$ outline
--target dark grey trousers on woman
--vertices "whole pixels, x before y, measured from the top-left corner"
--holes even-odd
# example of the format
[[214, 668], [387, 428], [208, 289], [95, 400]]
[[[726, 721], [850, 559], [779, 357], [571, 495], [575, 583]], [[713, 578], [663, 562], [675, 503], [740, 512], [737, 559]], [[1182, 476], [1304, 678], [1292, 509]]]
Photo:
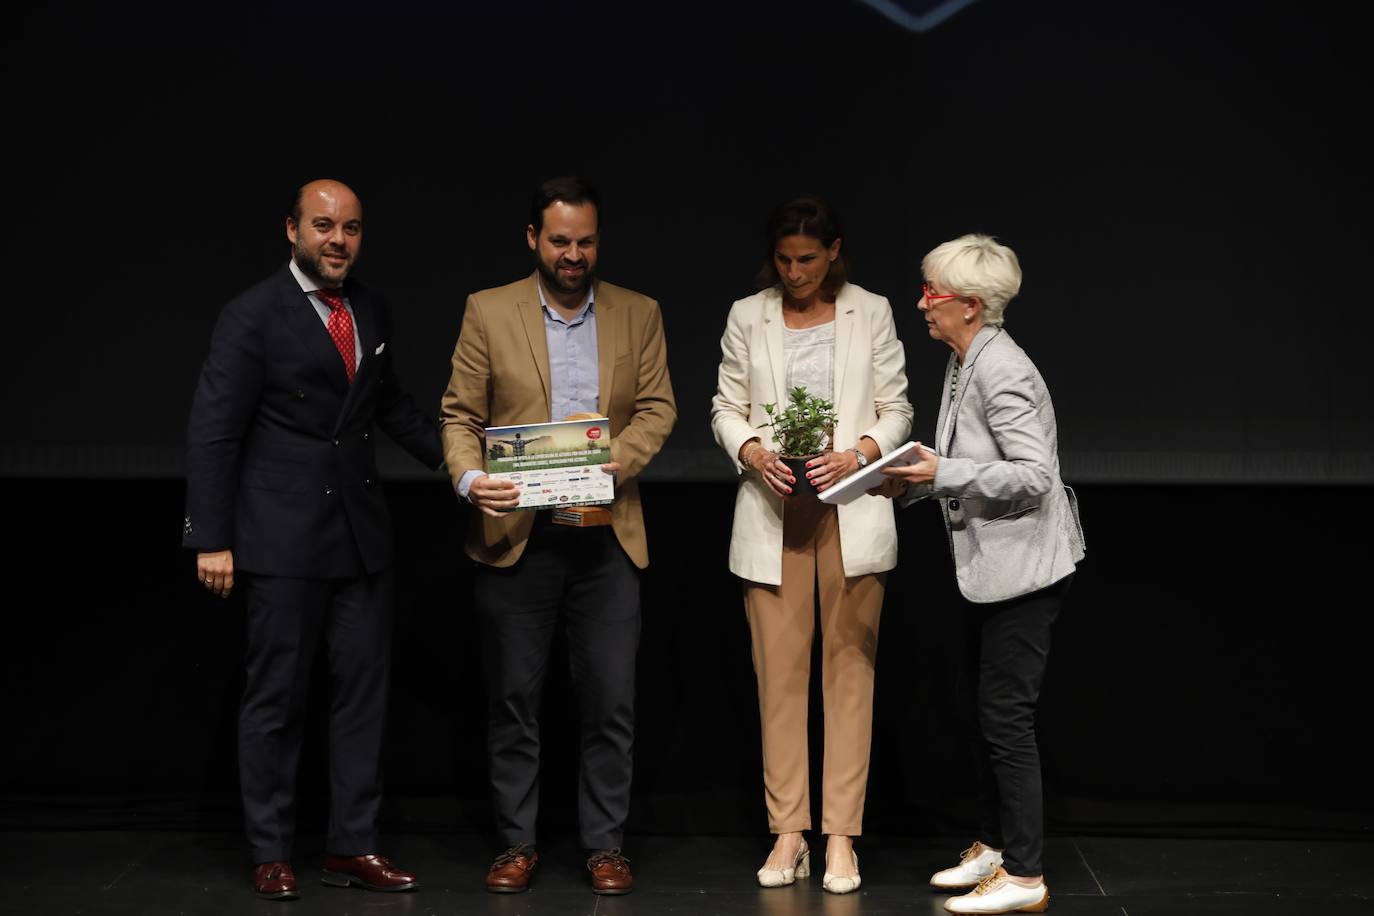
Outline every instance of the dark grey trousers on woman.
[[1044, 822], [1040, 763], [1034, 728], [1036, 708], [1051, 646], [1051, 630], [1074, 578], [1072, 574], [1046, 588], [1017, 598], [990, 604], [966, 603], [965, 701], [975, 707], [979, 736], [974, 753], [980, 800], [980, 842], [1003, 851], [1003, 866], [1009, 874], [1028, 877], [1042, 874]]

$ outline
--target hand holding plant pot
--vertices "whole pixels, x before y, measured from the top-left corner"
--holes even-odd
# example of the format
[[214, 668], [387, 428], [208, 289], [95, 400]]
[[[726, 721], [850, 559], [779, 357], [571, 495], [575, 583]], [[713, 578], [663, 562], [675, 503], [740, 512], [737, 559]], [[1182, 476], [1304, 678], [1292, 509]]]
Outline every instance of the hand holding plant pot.
[[857, 449], [838, 450], [828, 449], [818, 456], [806, 462], [806, 477], [817, 493], [823, 493], [861, 466], [856, 453]]
[[792, 488], [796, 483], [796, 477], [792, 471], [776, 453], [762, 446], [761, 442], [757, 438], [750, 441], [742, 450], [741, 462], [759, 474], [764, 484], [778, 496], [784, 499], [792, 494]]
[[796, 387], [789, 392], [789, 403], [780, 411], [777, 404], [766, 404], [762, 406], [769, 419], [768, 423], [780, 448], [781, 458], [797, 481], [795, 493], [814, 498], [818, 491], [807, 476], [808, 462], [821, 456], [830, 446], [836, 420], [833, 404], [826, 400], [809, 395], [804, 387]]

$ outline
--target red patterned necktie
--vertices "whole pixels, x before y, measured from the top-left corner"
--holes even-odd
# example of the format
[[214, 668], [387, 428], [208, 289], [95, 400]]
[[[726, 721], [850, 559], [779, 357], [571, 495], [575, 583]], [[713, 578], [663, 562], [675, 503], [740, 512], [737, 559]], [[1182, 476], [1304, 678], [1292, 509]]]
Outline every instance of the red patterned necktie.
[[327, 324], [327, 329], [344, 362], [348, 381], [352, 384], [356, 370], [356, 357], [353, 320], [346, 306], [340, 290], [316, 289], [314, 294], [331, 309]]

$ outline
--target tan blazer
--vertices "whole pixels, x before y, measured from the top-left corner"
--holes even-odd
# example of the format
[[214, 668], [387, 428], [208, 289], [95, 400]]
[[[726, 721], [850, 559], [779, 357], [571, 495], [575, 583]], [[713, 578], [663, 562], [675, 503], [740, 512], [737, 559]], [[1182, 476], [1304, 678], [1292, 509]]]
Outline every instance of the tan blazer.
[[[441, 429], [447, 465], [455, 486], [467, 470], [484, 468], [484, 428], [551, 421], [550, 371], [545, 326], [534, 274], [520, 281], [470, 295], [452, 360], [452, 374], [441, 404]], [[663, 445], [677, 418], [669, 375], [661, 315], [657, 302], [635, 292], [598, 280], [594, 292], [599, 363], [599, 411], [610, 419], [612, 459], [621, 464], [611, 511], [614, 533], [629, 557], [641, 568], [648, 566], [648, 554], [636, 477]], [[512, 566], [521, 556], [536, 517], [533, 511], [518, 511], [495, 520], [476, 510], [471, 515], [465, 551], [473, 560], [496, 567]]]
[[[717, 440], [742, 478], [737, 493], [729, 556], [730, 570], [742, 578], [768, 585], [781, 585], [783, 503], [754, 471], [743, 472], [737, 459], [740, 448], [749, 439], [758, 436], [766, 447], [778, 448], [761, 405], [787, 402], [783, 345], [783, 316], [780, 290], [772, 288], [733, 303], [723, 338], [717, 391], [712, 403], [712, 427]], [[853, 448], [864, 435], [874, 439], [883, 455], [905, 442], [910, 434], [913, 411], [907, 397], [904, 350], [896, 336], [889, 301], [850, 283], [841, 288], [836, 301], [833, 397], [837, 415], [835, 448]], [[838, 508], [844, 573], [849, 577], [888, 570], [896, 565], [897, 543], [891, 499], [866, 495]]]

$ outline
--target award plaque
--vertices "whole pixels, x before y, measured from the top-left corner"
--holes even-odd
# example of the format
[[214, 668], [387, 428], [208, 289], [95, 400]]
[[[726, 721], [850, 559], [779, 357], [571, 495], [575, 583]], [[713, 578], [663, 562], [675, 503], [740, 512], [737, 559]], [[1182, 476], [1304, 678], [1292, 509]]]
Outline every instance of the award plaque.
[[864, 467], [853, 472], [819, 495], [819, 499], [824, 503], [832, 505], [845, 505], [866, 494], [868, 490], [879, 486], [888, 478], [882, 472], [883, 468], [890, 466], [901, 466], [919, 460], [918, 443], [909, 440], [901, 446]]
[[515, 510], [560, 509], [608, 505], [614, 501], [614, 476], [601, 470], [601, 465], [611, 463], [609, 419], [600, 417], [557, 422], [487, 428], [484, 437], [487, 473], [491, 478], [512, 481], [520, 490], [519, 503]]

